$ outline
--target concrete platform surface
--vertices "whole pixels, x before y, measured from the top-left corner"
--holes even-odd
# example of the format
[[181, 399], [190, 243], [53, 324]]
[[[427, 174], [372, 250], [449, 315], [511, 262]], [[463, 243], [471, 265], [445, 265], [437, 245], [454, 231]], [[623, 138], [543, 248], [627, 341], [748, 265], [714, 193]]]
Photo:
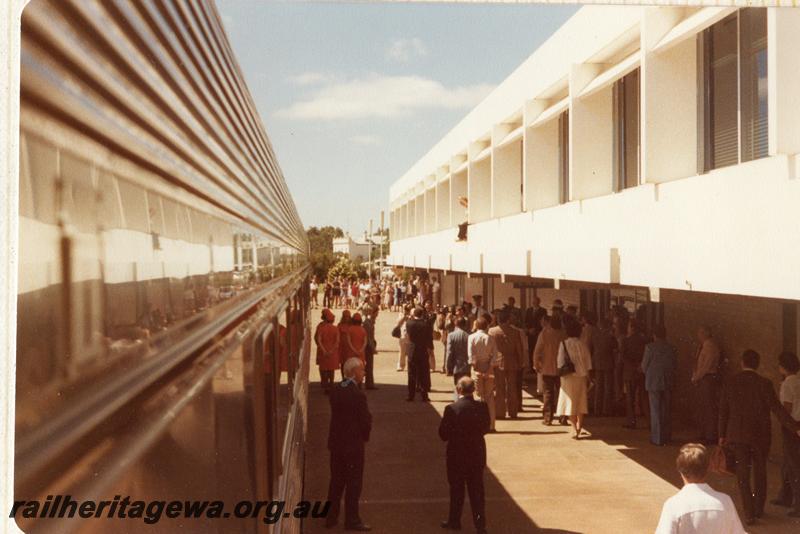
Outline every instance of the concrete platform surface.
[[[485, 472], [487, 528], [490, 534], [546, 533], [553, 534], [589, 533], [593, 534], [652, 533], [655, 529], [664, 500], [678, 491], [680, 480], [673, 465], [679, 445], [660, 447], [650, 445], [643, 421], [641, 430], [623, 430], [620, 418], [588, 418], [586, 426], [592, 436], [575, 442], [570, 427], [541, 425], [541, 404], [526, 393], [520, 419], [497, 421], [497, 433], [486, 436], [489, 463]], [[373, 417], [372, 438], [367, 445], [365, 473], [360, 511], [364, 521], [372, 526], [375, 533], [442, 534], [439, 522], [447, 517], [449, 495], [445, 469], [445, 446], [436, 433], [445, 406], [453, 400], [453, 380], [439, 372], [432, 375], [431, 403], [406, 402], [406, 374], [395, 370], [398, 353], [398, 341], [390, 335], [397, 313], [380, 312], [376, 330], [379, 352], [376, 356], [375, 377], [378, 390], [366, 392]], [[312, 367], [309, 407], [309, 428], [305, 480], [305, 499], [325, 500], [329, 478], [329, 458], [326, 443], [329, 421], [329, 401], [319, 388], [317, 368]], [[787, 518], [785, 509], [767, 505], [766, 516], [747, 531], [760, 534], [800, 533], [800, 520]], [[730, 493], [737, 503], [735, 479], [728, 477], [712, 477], [711, 486]], [[305, 523], [304, 533], [343, 531], [342, 522], [334, 530], [326, 530], [321, 520]], [[776, 494], [779, 466], [770, 465], [770, 498]], [[462, 518], [463, 532], [473, 532], [467, 500]], [[442, 365], [443, 345], [436, 341], [437, 367]], [[677, 444], [689, 441], [690, 432], [676, 432]]]

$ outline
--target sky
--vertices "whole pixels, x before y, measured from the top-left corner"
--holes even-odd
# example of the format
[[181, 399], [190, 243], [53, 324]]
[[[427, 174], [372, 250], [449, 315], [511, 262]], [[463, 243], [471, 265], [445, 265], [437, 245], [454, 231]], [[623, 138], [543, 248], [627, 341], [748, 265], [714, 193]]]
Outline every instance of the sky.
[[388, 225], [388, 187], [399, 178], [576, 11], [578, 6], [373, 3], [304, 3], [243, 0], [216, 0], [223, 23], [305, 226], [338, 226], [356, 236], [362, 236], [372, 218], [377, 231], [381, 209]]

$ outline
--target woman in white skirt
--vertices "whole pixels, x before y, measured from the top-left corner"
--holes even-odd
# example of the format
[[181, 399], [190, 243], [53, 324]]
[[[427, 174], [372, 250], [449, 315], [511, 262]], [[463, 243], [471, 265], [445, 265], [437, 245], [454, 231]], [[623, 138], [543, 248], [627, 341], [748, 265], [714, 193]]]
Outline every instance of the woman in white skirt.
[[579, 439], [583, 428], [584, 415], [588, 413], [588, 394], [589, 374], [591, 370], [591, 358], [590, 351], [580, 339], [581, 325], [575, 320], [565, 320], [565, 327], [567, 339], [560, 344], [557, 360], [558, 369], [562, 368], [568, 360], [573, 363], [575, 372], [561, 376], [556, 416], [568, 416], [575, 432], [573, 439]]

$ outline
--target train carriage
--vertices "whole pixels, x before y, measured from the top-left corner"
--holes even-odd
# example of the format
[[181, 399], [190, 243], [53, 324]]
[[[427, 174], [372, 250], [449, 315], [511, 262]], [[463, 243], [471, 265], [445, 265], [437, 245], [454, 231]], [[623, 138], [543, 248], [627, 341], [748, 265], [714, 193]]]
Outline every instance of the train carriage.
[[[112, 500], [116, 494], [143, 500], [224, 500], [229, 507], [241, 500], [300, 500], [308, 369], [308, 244], [300, 220], [213, 3], [206, 1], [156, 2], [35, 0], [23, 11], [21, 51], [19, 257], [15, 471], [15, 500], [31, 500], [62, 493], [76, 499]], [[151, 526], [135, 520], [115, 520], [114, 531], [253, 532], [297, 532], [300, 523], [292, 518], [269, 523], [256, 519], [164, 519]], [[18, 518], [26, 532], [106, 532], [106, 520]]]

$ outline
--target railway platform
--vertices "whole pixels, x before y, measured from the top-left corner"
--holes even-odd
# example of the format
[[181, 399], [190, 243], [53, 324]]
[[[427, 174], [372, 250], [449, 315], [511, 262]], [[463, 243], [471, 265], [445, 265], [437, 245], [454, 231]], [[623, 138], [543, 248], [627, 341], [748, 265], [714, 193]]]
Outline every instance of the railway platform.
[[[650, 446], [644, 420], [640, 430], [621, 429], [622, 418], [587, 418], [587, 429], [592, 435], [579, 441], [572, 440], [570, 427], [556, 425], [548, 427], [541, 424], [541, 403], [525, 392], [524, 409], [517, 420], [497, 420], [497, 433], [486, 435], [488, 467], [485, 472], [487, 531], [492, 534], [508, 533], [589, 534], [650, 533], [654, 532], [664, 500], [678, 491], [681, 481], [673, 465], [680, 444], [691, 439], [690, 431], [677, 428], [674, 445], [659, 447]], [[397, 314], [382, 311], [375, 326], [379, 352], [375, 361], [376, 391], [366, 391], [374, 425], [367, 451], [360, 515], [378, 533], [441, 534], [440, 521], [446, 519], [449, 495], [445, 469], [445, 446], [436, 433], [445, 406], [453, 400], [453, 379], [440, 373], [432, 374], [431, 403], [406, 402], [406, 373], [396, 371], [397, 340], [390, 335]], [[329, 457], [326, 444], [329, 421], [329, 403], [319, 388], [317, 370], [312, 366], [310, 379], [308, 437], [305, 479], [305, 499], [325, 500], [329, 478]], [[747, 532], [770, 534], [800, 532], [800, 520], [787, 518], [785, 509], [767, 505], [766, 516]], [[737, 503], [735, 478], [713, 476], [709, 482], [714, 488], [729, 492]], [[342, 530], [341, 521], [335, 530], [326, 530], [322, 519], [304, 524], [304, 532], [313, 534]], [[770, 464], [770, 497], [775, 495], [779, 480], [779, 465]], [[462, 519], [463, 532], [472, 531], [467, 502]], [[442, 344], [435, 341], [437, 365], [441, 365], [443, 354]]]

